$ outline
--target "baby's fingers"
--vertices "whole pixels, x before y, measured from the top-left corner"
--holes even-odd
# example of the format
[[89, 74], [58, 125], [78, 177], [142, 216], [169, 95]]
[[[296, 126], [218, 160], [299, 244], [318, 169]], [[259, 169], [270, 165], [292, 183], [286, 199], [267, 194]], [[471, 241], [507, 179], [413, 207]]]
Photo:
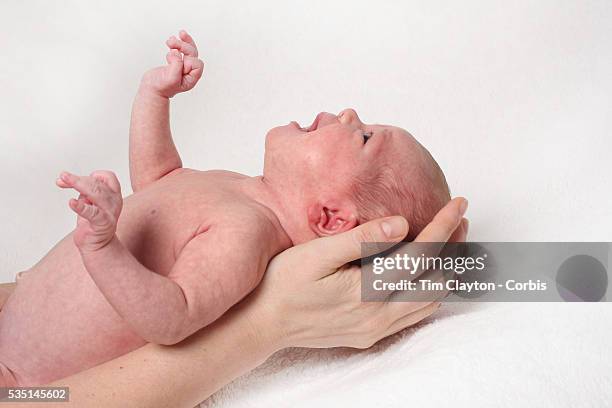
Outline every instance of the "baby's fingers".
[[114, 211], [115, 207], [121, 207], [120, 194], [115, 192], [102, 180], [100, 178], [83, 176], [79, 176], [66, 172], [62, 172], [60, 176], [60, 187], [67, 188], [73, 188], [87, 198], [92, 203], [105, 209]]
[[92, 223], [99, 223], [100, 219], [100, 212], [99, 208], [92, 204], [88, 203], [84, 197], [80, 197], [79, 199], [70, 199], [69, 204], [70, 208], [78, 215], [86, 219]]
[[183, 69], [183, 73], [191, 77], [190, 80], [197, 81], [201, 78], [203, 71], [204, 67], [204, 63], [200, 59], [193, 57], [186, 56], [184, 60]]
[[90, 176], [102, 181], [115, 193], [121, 193], [121, 188], [120, 183], [117, 177], [113, 172], [106, 170], [96, 170], [90, 174]]
[[166, 42], [167, 46], [172, 49], [175, 49], [187, 56], [198, 57], [198, 52], [197, 48], [193, 45], [187, 42], [183, 41], [179, 39], [172, 35]]
[[168, 64], [168, 77], [167, 79], [173, 83], [180, 83], [183, 73], [183, 61], [181, 53], [175, 49], [171, 49], [166, 56], [166, 60]]
[[99, 199], [106, 193], [108, 193], [108, 188], [102, 181], [92, 177], [80, 176], [66, 172], [61, 172], [59, 179], [59, 183], [66, 188], [72, 188], [76, 190], [80, 193], [86, 196], [94, 203], [98, 203]]
[[182, 57], [181, 53], [177, 50], [175, 49], [171, 49], [166, 55], [166, 60], [168, 64], [172, 66], [173, 65], [181, 64], [182, 62]]
[[58, 177], [55, 182], [56, 182], [56, 185], [61, 188], [71, 188], [71, 186], [66, 183], [66, 182], [61, 179], [61, 177]]
[[197, 54], [197, 46], [195, 42], [191, 36], [184, 30], [180, 30], [179, 35], [180, 39], [185, 42], [189, 44], [194, 47], [196, 51], [196, 56]]

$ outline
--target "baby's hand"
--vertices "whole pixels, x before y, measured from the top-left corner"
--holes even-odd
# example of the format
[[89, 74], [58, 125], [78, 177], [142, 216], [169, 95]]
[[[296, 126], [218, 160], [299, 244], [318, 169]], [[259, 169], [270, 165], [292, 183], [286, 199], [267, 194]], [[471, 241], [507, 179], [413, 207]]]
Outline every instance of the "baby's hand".
[[202, 60], [198, 59], [198, 52], [196, 44], [190, 35], [182, 29], [179, 33], [180, 39], [173, 36], [166, 41], [166, 44], [170, 49], [166, 56], [168, 65], [159, 67], [152, 69], [145, 74], [143, 78], [143, 86], [144, 86], [164, 97], [171, 98], [176, 94], [190, 90], [194, 87], [201, 77], [203, 72], [204, 64]]
[[79, 176], [63, 171], [55, 183], [62, 188], [72, 188], [80, 193], [78, 199], [71, 199], [69, 203], [70, 208], [78, 215], [77, 226], [73, 236], [76, 246], [82, 251], [95, 251], [107, 245], [114, 237], [123, 202], [120, 184], [115, 174], [109, 171], [95, 171], [89, 176]]

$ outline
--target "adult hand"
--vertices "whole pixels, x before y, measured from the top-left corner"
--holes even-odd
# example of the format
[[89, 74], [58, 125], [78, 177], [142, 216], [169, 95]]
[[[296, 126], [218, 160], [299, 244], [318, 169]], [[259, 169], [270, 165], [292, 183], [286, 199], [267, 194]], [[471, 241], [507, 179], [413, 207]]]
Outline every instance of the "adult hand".
[[[347, 266], [347, 262], [361, 258], [361, 242], [378, 242], [395, 243], [400, 241], [407, 235], [409, 226], [403, 217], [388, 217], [364, 224], [346, 233], [314, 240], [287, 250], [273, 259], [270, 263], [263, 281], [251, 296], [241, 306], [242, 311], [250, 314], [252, 323], [264, 328], [267, 344], [274, 343], [276, 349], [294, 346], [321, 348], [344, 346], [366, 349], [379, 340], [416, 323], [430, 315], [439, 307], [439, 302], [361, 302], [360, 269], [356, 266]], [[414, 242], [459, 242], [465, 240], [468, 225], [463, 216], [467, 207], [467, 201], [462, 198], [455, 198], [446, 205], [417, 237]], [[412, 244], [407, 243], [402, 251], [410, 250]]]

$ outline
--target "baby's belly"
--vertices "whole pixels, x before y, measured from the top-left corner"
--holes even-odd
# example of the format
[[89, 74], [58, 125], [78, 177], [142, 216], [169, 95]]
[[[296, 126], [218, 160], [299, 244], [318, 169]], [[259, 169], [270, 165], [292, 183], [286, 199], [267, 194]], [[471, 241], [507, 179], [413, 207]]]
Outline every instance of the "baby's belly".
[[51, 250], [49, 254], [33, 268], [25, 274], [0, 314], [0, 362], [13, 371], [18, 382], [22, 385], [44, 384], [86, 369], [116, 357], [143, 345], [145, 341], [132, 332], [101, 294], [83, 266], [80, 256], [69, 235]]

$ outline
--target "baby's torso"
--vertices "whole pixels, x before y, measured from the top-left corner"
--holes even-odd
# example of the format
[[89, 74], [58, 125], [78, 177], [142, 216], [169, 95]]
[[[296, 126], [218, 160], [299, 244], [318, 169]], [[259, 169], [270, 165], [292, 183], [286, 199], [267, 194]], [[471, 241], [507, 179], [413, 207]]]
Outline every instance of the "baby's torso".
[[[0, 314], [0, 361], [19, 376], [20, 382], [39, 383], [68, 375], [108, 360], [145, 344], [143, 340], [132, 332], [103, 297], [83, 266], [80, 255], [70, 234], [63, 239], [39, 262], [26, 273]], [[184, 246], [195, 236], [206, 231], [208, 225], [218, 214], [249, 203], [242, 203], [234, 185], [247, 176], [234, 173], [219, 171], [202, 172], [184, 169], [174, 172], [124, 200], [124, 207], [118, 224], [117, 235], [121, 241], [142, 264], [151, 270], [164, 276], [168, 274]]]

